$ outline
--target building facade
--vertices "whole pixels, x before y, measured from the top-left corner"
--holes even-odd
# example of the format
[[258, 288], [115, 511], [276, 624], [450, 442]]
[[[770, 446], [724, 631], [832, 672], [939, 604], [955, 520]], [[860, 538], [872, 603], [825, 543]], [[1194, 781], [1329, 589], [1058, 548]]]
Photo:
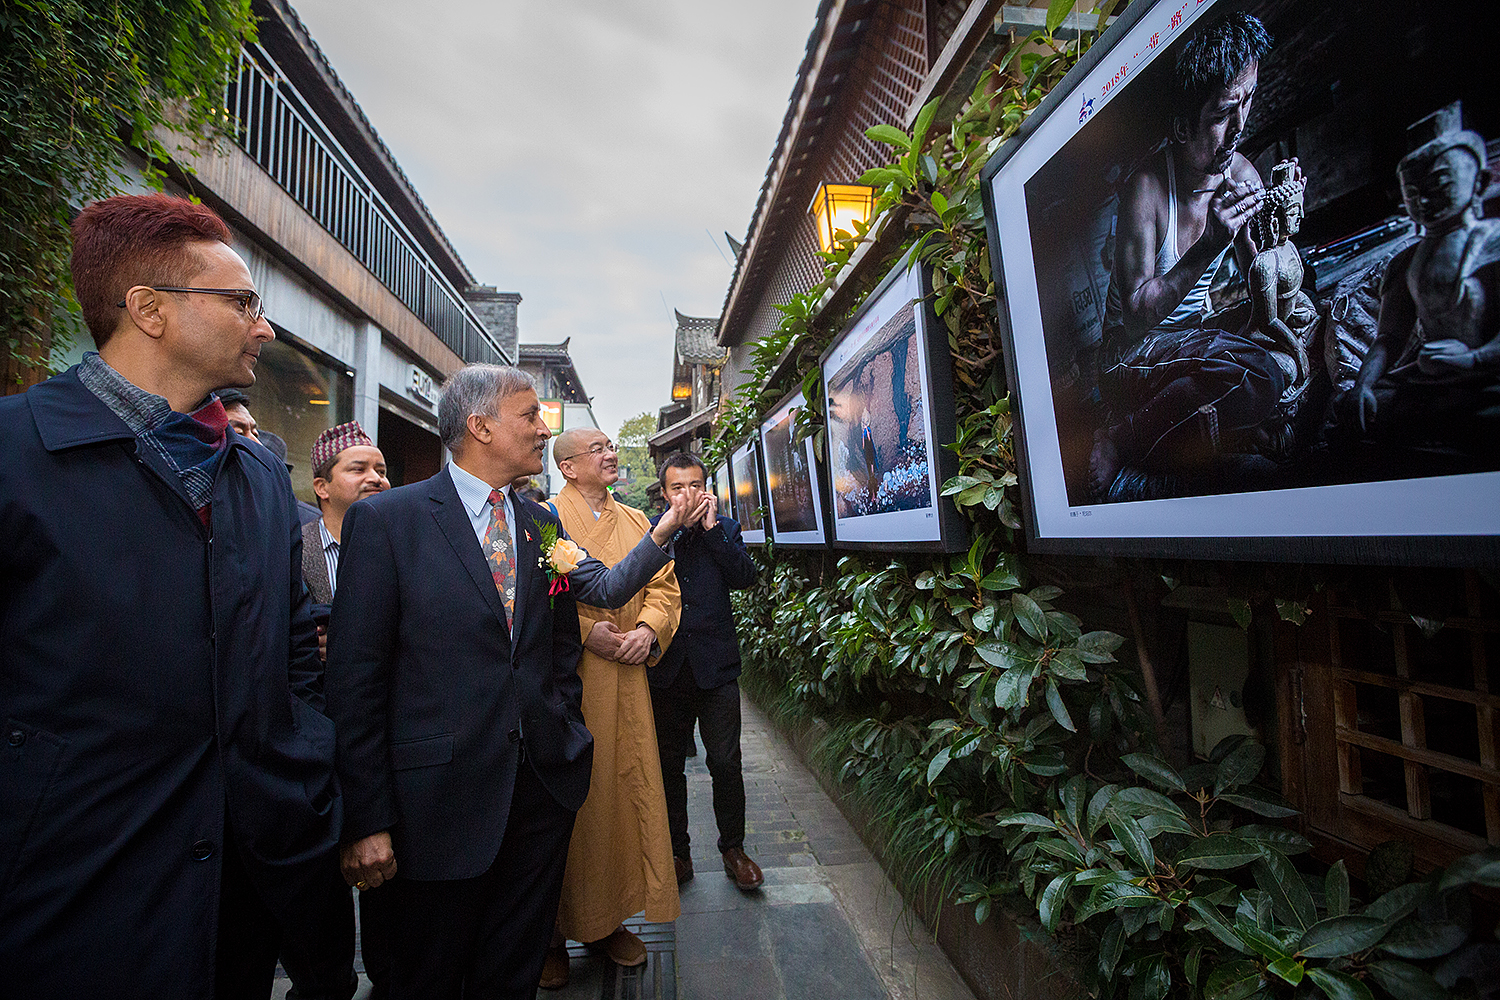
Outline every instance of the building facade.
[[713, 421], [719, 406], [726, 352], [715, 340], [720, 320], [714, 317], [691, 317], [674, 310], [676, 319], [671, 397], [673, 401], [659, 410], [656, 432], [647, 438], [651, 457], [658, 466], [666, 456], [678, 451], [701, 452], [702, 444], [711, 436]]
[[[167, 167], [169, 193], [197, 197], [223, 215], [255, 280], [277, 338], [261, 351], [256, 385], [247, 390], [258, 425], [286, 440], [295, 491], [312, 500], [309, 448], [322, 429], [356, 419], [383, 449], [393, 484], [417, 481], [438, 471], [444, 458], [436, 424], [436, 403], [443, 378], [467, 362], [514, 363], [516, 295], [479, 284], [290, 5], [281, 0], [255, 0], [252, 7], [260, 22], [258, 41], [243, 48], [224, 102], [233, 119], [230, 142], [217, 149], [183, 153]], [[136, 190], [146, 191], [134, 150], [124, 156], [136, 169]], [[93, 344], [76, 345], [70, 364]]]

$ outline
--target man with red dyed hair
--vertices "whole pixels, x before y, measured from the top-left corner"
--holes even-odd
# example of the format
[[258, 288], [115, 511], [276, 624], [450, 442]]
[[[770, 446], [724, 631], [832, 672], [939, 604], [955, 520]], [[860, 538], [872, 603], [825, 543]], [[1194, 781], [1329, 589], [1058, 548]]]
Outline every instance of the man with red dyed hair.
[[273, 336], [246, 264], [229, 245], [230, 231], [212, 210], [175, 197], [116, 197], [86, 207], [73, 223], [76, 294], [98, 349], [72, 369], [0, 404], [0, 962], [7, 995], [30, 997], [268, 997], [280, 931], [332, 956], [325, 967], [294, 971], [300, 993], [348, 998], [354, 989], [347, 949], [302, 939], [338, 889], [331, 861], [342, 813], [333, 767], [333, 728], [323, 713], [316, 635], [301, 578], [301, 540], [294, 497], [282, 463], [256, 442], [231, 432], [215, 387], [252, 385], [259, 350]]

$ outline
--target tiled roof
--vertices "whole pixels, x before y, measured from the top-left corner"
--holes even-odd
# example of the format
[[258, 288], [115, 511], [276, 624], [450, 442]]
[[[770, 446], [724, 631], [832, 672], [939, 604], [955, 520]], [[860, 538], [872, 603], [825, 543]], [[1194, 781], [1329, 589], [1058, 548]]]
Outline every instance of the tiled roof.
[[679, 311], [674, 310], [677, 322], [676, 339], [676, 348], [679, 360], [687, 364], [719, 364], [724, 360], [725, 350], [717, 345], [716, 335], [719, 321], [717, 317], [702, 318], [685, 316]]

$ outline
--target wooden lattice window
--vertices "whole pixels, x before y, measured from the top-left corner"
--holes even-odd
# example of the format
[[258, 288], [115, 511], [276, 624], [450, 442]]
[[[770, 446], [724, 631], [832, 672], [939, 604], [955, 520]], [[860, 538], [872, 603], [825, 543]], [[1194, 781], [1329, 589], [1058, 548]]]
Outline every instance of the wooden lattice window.
[[[1309, 685], [1323, 688], [1324, 707], [1330, 707], [1338, 804], [1332, 812], [1313, 803], [1312, 813], [1336, 816], [1334, 835], [1357, 842], [1393, 838], [1411, 839], [1431, 849], [1422, 852], [1433, 863], [1442, 863], [1448, 856], [1500, 844], [1500, 767], [1495, 720], [1500, 703], [1500, 617], [1477, 573], [1469, 572], [1447, 578], [1457, 589], [1455, 610], [1440, 621], [1420, 620], [1402, 606], [1393, 589], [1381, 606], [1360, 608], [1335, 593], [1327, 604], [1328, 667], [1310, 672]], [[1307, 743], [1314, 752], [1306, 764], [1310, 773], [1328, 765], [1315, 759], [1317, 747], [1329, 748], [1326, 738]], [[1319, 780], [1308, 783], [1315, 796]]]

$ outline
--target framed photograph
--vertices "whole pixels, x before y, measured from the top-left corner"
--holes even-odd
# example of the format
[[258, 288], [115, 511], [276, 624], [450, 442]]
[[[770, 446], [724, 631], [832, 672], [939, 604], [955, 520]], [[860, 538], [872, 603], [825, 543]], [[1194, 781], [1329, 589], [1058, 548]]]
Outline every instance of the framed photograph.
[[938, 497], [943, 483], [956, 474], [957, 457], [943, 446], [955, 438], [951, 359], [946, 332], [933, 315], [930, 281], [924, 267], [909, 260], [895, 266], [820, 359], [827, 412], [826, 434], [834, 544], [842, 547], [958, 551], [967, 547], [967, 524], [948, 498]]
[[982, 184], [1009, 382], [1018, 405], [1016, 438], [1031, 547], [1038, 551], [1311, 561], [1494, 565], [1500, 552], [1500, 193], [1490, 169], [1500, 150], [1500, 100], [1491, 71], [1500, 34], [1491, 4], [1467, 0], [1438, 6], [1328, 0], [1143, 0], [1131, 5], [986, 166]]
[[765, 470], [772, 534], [778, 546], [824, 546], [826, 542], [824, 514], [819, 474], [812, 436], [794, 443], [793, 434], [797, 412], [807, 406], [806, 398], [799, 390], [782, 401], [761, 424], [760, 438]]
[[718, 502], [718, 510], [733, 517], [733, 502], [734, 494], [731, 483], [729, 461], [719, 465], [714, 474], [712, 488]]
[[734, 492], [733, 516], [741, 525], [743, 541], [748, 545], [760, 545], [766, 542], [768, 534], [764, 511], [765, 505], [760, 468], [758, 441], [753, 438], [732, 451], [730, 462], [731, 480]]

